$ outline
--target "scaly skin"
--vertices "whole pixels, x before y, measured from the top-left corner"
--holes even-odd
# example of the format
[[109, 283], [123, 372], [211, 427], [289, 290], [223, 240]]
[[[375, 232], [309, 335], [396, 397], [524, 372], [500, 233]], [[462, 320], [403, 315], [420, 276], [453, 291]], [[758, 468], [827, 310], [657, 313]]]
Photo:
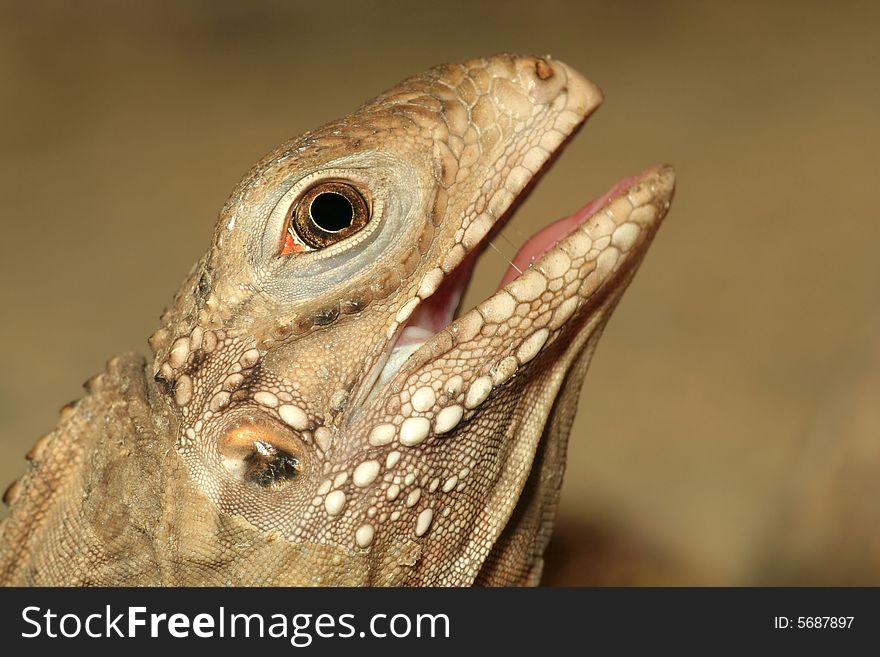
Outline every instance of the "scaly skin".
[[[30, 450], [30, 470], [6, 494], [12, 510], [0, 529], [0, 581], [5, 584], [80, 585], [488, 585], [537, 584], [557, 505], [568, 437], [583, 376], [602, 329], [669, 206], [674, 184], [671, 168], [655, 168], [619, 186], [531, 266], [488, 299], [437, 332], [397, 367], [382, 368], [404, 327], [452, 285], [467, 254], [478, 250], [524, 189], [602, 99], [596, 87], [560, 61], [505, 55], [438, 67], [403, 82], [348, 116], [286, 143], [260, 161], [242, 181], [221, 212], [210, 249], [194, 268], [150, 341], [152, 361], [130, 354], [111, 359], [106, 371], [86, 383], [87, 397], [63, 410], [58, 427]], [[290, 214], [306, 191], [329, 180], [351, 183], [366, 196], [371, 219], [359, 233], [310, 252], [288, 242]]]

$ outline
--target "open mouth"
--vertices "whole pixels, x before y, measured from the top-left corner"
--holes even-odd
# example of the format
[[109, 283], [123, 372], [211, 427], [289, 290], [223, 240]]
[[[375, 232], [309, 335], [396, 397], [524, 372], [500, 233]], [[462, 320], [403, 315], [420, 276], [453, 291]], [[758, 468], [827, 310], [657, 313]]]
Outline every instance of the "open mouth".
[[[535, 233], [520, 247], [500, 281], [495, 295], [463, 315], [459, 315], [461, 300], [471, 280], [477, 258], [487, 248], [489, 240], [508, 222], [513, 213], [509, 211], [485, 238], [445, 278], [434, 294], [421, 302], [398, 333], [374, 388], [378, 391], [402, 369], [413, 369], [434, 353], [431, 349], [422, 350], [434, 337], [468, 315], [481, 312], [500, 296], [507, 297], [515, 290], [517, 283], [534, 269], [545, 276], [547, 268], [554, 268], [554, 256], [570, 259], [565, 243], [572, 237], [589, 235], [596, 266], [587, 275], [593, 274], [592, 292], [575, 300], [568, 296], [568, 306], [573, 306], [566, 321], [575, 315], [576, 307], [611, 280], [631, 261], [637, 263], [643, 249], [637, 248], [646, 242], [645, 234], [656, 229], [670, 203], [674, 184], [674, 175], [671, 167], [661, 165], [649, 169], [639, 175], [624, 178], [604, 194], [590, 201], [575, 213], [554, 222]], [[602, 254], [612, 254], [615, 262], [609, 267], [606, 260], [605, 267], [600, 267]], [[425, 358], [410, 358], [420, 350], [424, 351]], [[582, 292], [587, 277], [580, 281]]]
[[[608, 318], [603, 305], [613, 306], [627, 285], [652, 236], [669, 207], [674, 189], [674, 174], [671, 166], [656, 166], [621, 181], [571, 215], [549, 224], [522, 244], [492, 295], [467, 312], [460, 312], [461, 301], [472, 276], [475, 262], [586, 120], [602, 101], [602, 93], [595, 85], [560, 63], [553, 68], [557, 86], [547, 90], [533, 123], [507, 139], [504, 150], [497, 153], [499, 161], [486, 165], [488, 171], [506, 171], [464, 184], [463, 195], [480, 194], [487, 200], [478, 211], [463, 198], [458, 209], [463, 217], [447, 217], [458, 229], [446, 253], [432, 255], [437, 260], [434, 272], [443, 276], [422, 293], [424, 278], [417, 297], [407, 300], [388, 327], [386, 347], [352, 397], [354, 406], [368, 415], [376, 397], [400, 396], [403, 419], [409, 410], [431, 419], [431, 413], [406, 404], [410, 394], [430, 386], [434, 392], [424, 391], [424, 399], [442, 399], [447, 409], [456, 407], [455, 418], [465, 417], [564, 334], [564, 344], [572, 343], [575, 349]], [[362, 413], [356, 411], [350, 422], [357, 424]], [[539, 86], [531, 89], [541, 96]]]

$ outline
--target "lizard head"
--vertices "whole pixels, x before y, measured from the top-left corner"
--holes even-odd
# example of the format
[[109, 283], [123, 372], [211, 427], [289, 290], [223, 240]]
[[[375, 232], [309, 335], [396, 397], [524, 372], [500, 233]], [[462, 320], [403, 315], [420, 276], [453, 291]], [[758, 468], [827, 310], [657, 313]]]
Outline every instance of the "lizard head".
[[[669, 205], [674, 187], [672, 170], [662, 166], [621, 182], [605, 195], [532, 237], [521, 249], [496, 293], [468, 312], [455, 316], [476, 257], [561, 147], [602, 100], [599, 89], [563, 63], [547, 59], [504, 55], [438, 67], [404, 81], [344, 118], [288, 142], [261, 160], [243, 179], [221, 212], [210, 250], [190, 275], [151, 341], [158, 395], [173, 420], [174, 448], [186, 466], [192, 494], [207, 498], [217, 514], [236, 517], [294, 551], [308, 544], [349, 572], [349, 582], [454, 584], [535, 582], [553, 518], [577, 393], [596, 340]], [[333, 584], [316, 562], [299, 580]]]

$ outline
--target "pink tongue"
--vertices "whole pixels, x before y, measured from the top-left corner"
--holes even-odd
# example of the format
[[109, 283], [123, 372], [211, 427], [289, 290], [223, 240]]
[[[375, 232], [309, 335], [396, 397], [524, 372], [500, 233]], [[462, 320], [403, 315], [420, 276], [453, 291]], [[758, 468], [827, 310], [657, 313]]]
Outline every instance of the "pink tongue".
[[598, 209], [610, 200], [634, 184], [638, 177], [633, 175], [620, 181], [610, 190], [602, 196], [591, 201], [573, 215], [556, 221], [543, 229], [530, 238], [519, 250], [513, 260], [512, 266], [507, 269], [498, 287], [500, 289], [517, 277], [537, 260], [576, 228], [581, 225]]
[[[471, 276], [477, 255], [476, 251], [468, 255], [454, 271], [444, 279], [437, 291], [417, 307], [397, 341], [396, 347], [423, 342], [430, 336], [440, 331], [452, 321], [465, 287]], [[500, 283], [499, 288], [507, 284], [575, 229], [612, 198], [618, 196], [635, 183], [639, 176], [632, 176], [622, 180], [604, 195], [591, 201], [575, 214], [557, 221], [543, 229], [529, 239], [519, 250], [513, 260], [513, 266], [508, 268]]]

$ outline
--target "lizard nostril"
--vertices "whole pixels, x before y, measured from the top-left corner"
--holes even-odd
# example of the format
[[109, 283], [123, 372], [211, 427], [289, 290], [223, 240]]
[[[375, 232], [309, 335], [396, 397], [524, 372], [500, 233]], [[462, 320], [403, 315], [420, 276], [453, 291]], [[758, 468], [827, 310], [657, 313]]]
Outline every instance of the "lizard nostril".
[[546, 60], [542, 59], [537, 59], [535, 65], [535, 72], [537, 76], [540, 80], [546, 80], [552, 77], [554, 73], [552, 67]]

